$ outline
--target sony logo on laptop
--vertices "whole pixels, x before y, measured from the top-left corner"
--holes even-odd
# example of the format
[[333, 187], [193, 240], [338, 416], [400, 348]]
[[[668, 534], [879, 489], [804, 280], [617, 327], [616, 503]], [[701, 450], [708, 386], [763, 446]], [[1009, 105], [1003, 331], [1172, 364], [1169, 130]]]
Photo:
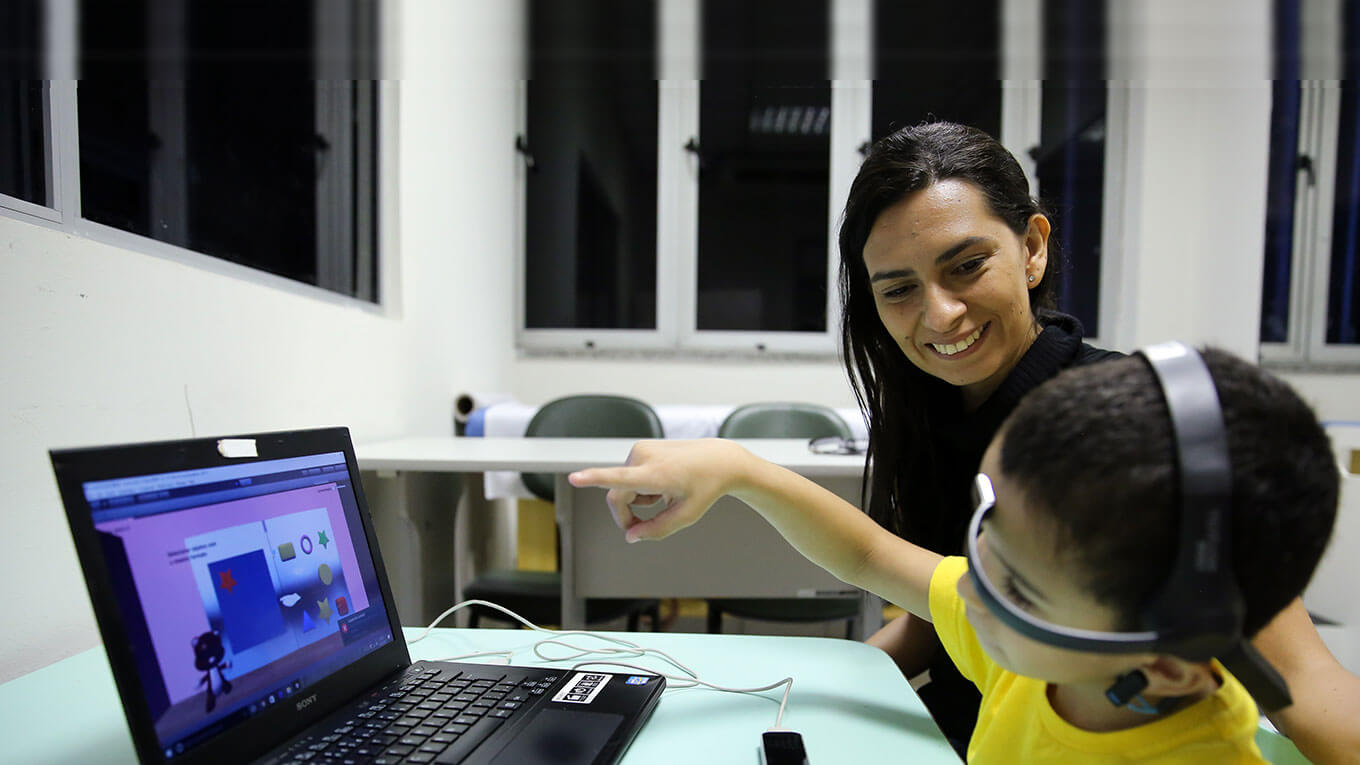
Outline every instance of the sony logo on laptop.
[[317, 694], [314, 693], [306, 698], [299, 701], [296, 705], [297, 711], [301, 711], [312, 704], [317, 700]]

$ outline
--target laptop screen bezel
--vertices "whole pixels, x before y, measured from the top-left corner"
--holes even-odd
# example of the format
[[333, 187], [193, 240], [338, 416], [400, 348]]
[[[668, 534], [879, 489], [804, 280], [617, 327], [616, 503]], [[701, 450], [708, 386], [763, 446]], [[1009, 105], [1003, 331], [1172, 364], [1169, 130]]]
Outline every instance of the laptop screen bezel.
[[[394, 639], [283, 703], [273, 705], [216, 737], [174, 758], [174, 765], [239, 761], [263, 754], [411, 663], [359, 473], [348, 428], [337, 428], [285, 431], [76, 449], [54, 449], [49, 452], [94, 612], [140, 761], [159, 764], [168, 761], [155, 730], [128, 637], [129, 631], [108, 578], [108, 570], [83, 487], [86, 482], [184, 470], [192, 470], [335, 452], [343, 452], [362, 528], [373, 559], [376, 579]], [[218, 442], [224, 438], [253, 440], [258, 456], [230, 459], [219, 453]]]

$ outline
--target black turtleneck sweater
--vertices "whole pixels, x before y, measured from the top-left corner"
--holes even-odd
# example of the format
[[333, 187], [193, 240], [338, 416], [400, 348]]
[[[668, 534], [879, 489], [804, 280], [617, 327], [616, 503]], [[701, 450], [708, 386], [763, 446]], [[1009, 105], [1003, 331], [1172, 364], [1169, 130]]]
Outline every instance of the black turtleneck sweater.
[[983, 454], [1004, 421], [1029, 391], [1066, 369], [1121, 357], [1122, 353], [1094, 348], [1082, 340], [1083, 329], [1078, 320], [1068, 315], [1054, 312], [1040, 312], [1042, 330], [1030, 348], [990, 397], [976, 411], [964, 412], [960, 391], [956, 387], [934, 391], [930, 405], [933, 476], [943, 490], [944, 508], [914, 507], [908, 496], [907, 511], [935, 514], [926, 538], [910, 540], [945, 555], [960, 555], [971, 510], [970, 488]]

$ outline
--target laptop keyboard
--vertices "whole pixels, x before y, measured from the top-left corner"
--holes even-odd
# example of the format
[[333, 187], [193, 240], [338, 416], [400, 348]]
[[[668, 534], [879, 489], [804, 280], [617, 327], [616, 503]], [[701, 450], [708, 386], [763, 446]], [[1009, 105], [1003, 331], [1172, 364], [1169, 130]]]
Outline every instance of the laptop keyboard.
[[351, 763], [355, 765], [395, 765], [399, 763], [458, 763], [468, 756], [484, 739], [543, 695], [559, 677], [558, 671], [513, 669], [513, 676], [491, 665], [461, 672], [430, 666], [412, 665], [397, 679], [367, 695], [330, 731], [305, 735], [269, 761], [281, 763]]

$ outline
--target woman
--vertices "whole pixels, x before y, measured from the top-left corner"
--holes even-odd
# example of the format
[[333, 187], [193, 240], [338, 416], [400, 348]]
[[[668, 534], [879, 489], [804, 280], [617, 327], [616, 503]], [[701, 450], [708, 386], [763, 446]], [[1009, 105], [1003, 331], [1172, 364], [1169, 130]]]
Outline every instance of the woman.
[[[967, 489], [987, 444], [1022, 396], [1063, 369], [1121, 355], [1084, 344], [1077, 320], [1053, 312], [1058, 257], [1051, 247], [1049, 219], [1030, 194], [1023, 171], [1007, 150], [981, 131], [948, 123], [932, 123], [902, 130], [876, 143], [852, 184], [840, 233], [843, 359], [869, 426], [868, 512], [878, 523], [913, 542], [943, 554], [959, 554], [970, 509]], [[1315, 762], [1348, 761], [1360, 750], [1360, 727], [1349, 713], [1360, 708], [1360, 680], [1341, 669], [1319, 638], [1298, 601], [1263, 631], [1255, 643], [1293, 688], [1295, 704], [1271, 717]], [[653, 444], [635, 449], [628, 462], [652, 486], [644, 493], [621, 487], [610, 491], [610, 507], [631, 541], [663, 537], [694, 521], [719, 496], [729, 492], [749, 502], [782, 501], [783, 495], [749, 494], [721, 456], [726, 447], [701, 441]], [[886, 626], [868, 642], [886, 651], [909, 677], [930, 669], [930, 682], [920, 693], [948, 738], [965, 747], [976, 717], [978, 694], [954, 669], [928, 624], [905, 616]], [[636, 519], [629, 508], [664, 498], [668, 506], [650, 521]], [[759, 462], [765, 485], [781, 485], [783, 468]]]
[[[1060, 259], [1051, 249], [1049, 217], [1031, 196], [1024, 172], [1006, 149], [981, 131], [946, 122], [904, 129], [880, 141], [863, 164], [851, 188], [840, 232], [843, 356], [862, 409], [868, 413], [870, 465], [894, 467], [870, 472], [867, 512], [880, 525], [921, 546], [945, 555], [960, 553], [970, 507], [968, 490], [985, 448], [1006, 416], [1029, 390], [1068, 367], [1120, 356], [1084, 345], [1077, 320], [1053, 312]], [[967, 744], [975, 719], [979, 695], [942, 652], [930, 624], [904, 616], [868, 640], [889, 653], [909, 677], [930, 668], [930, 683], [918, 691], [947, 737], [959, 747]]]

